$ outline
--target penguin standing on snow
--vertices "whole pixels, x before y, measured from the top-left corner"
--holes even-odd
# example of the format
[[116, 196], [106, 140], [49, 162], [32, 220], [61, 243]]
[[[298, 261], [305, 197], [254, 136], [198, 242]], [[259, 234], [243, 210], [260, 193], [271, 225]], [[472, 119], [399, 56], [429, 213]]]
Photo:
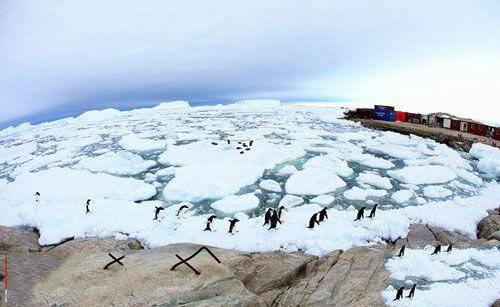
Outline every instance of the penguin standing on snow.
[[412, 298], [414, 297], [414, 293], [416, 288], [416, 284], [414, 284], [411, 289], [408, 296], [406, 297], [408, 298]]
[[35, 197], [35, 201], [37, 204], [40, 200], [40, 194], [37, 190], [37, 193], [36, 191], [34, 195]]
[[89, 198], [86, 202], [86, 213], [85, 214], [91, 213], [90, 212], [89, 208], [90, 202], [91, 201]]
[[325, 206], [321, 211], [317, 212], [319, 213], [319, 222], [321, 222], [328, 218], [327, 212], [327, 208]]
[[186, 205], [182, 205], [178, 210], [176, 216], [180, 217], [179, 216], [180, 214], [183, 209], [187, 209], [190, 208]]
[[360, 220], [364, 218], [364, 212], [365, 208], [364, 206], [360, 208], [357, 214], [357, 219], [356, 217], [355, 221]]
[[271, 219], [270, 217], [270, 222], [271, 226], [268, 229], [268, 230], [276, 228], [278, 221], [281, 225], [282, 223], [280, 219], [279, 219], [277, 211], [273, 209], [272, 212]]
[[231, 234], [233, 234], [233, 231], [235, 226], [238, 221], [239, 223], [239, 219], [235, 218], [233, 220], [229, 220], [230, 224], [228, 233], [229, 232]]
[[282, 215], [284, 210], [285, 212], [286, 210], [286, 209], [283, 205], [279, 207], [278, 214], [278, 219], [282, 220], [281, 219]]
[[441, 252], [441, 245], [437, 245], [434, 250], [434, 252], [430, 255], [434, 255], [437, 254]]
[[216, 142], [211, 142], [212, 145], [218, 145], [218, 143]]
[[268, 208], [268, 209], [265, 214], [265, 221], [263, 225], [263, 226], [269, 224], [272, 214], [273, 209], [272, 208]]
[[214, 218], [216, 218], [216, 216], [215, 215], [211, 215], [207, 220], [206, 225], [206, 229], [205, 227], [204, 231], [212, 231], [210, 225], [211, 227], [211, 223], [212, 223]]
[[450, 253], [452, 250], [453, 246], [451, 243], [448, 247], [446, 252]]
[[403, 257], [405, 252], [405, 245], [403, 245], [400, 250], [398, 256], [399, 257]]
[[309, 225], [308, 228], [313, 229], [315, 225], [315, 223], [319, 225], [319, 221], [318, 223], [317, 218], [318, 213], [314, 213], [311, 217], [309, 221]]
[[370, 213], [369, 218], [374, 218], [376, 213], [376, 211], [378, 204], [375, 204], [375, 205], [372, 209]]
[[230, 144], [230, 140], [228, 138], [227, 143], [228, 144]]
[[252, 146], [254, 141], [252, 140], [250, 140], [249, 144], [250, 148]]
[[404, 287], [400, 287], [397, 292], [396, 297], [393, 301], [399, 300], [403, 298], [403, 293]]
[[155, 216], [153, 220], [158, 220], [158, 215], [162, 209], [163, 210], [165, 209], [162, 207], [155, 207]]

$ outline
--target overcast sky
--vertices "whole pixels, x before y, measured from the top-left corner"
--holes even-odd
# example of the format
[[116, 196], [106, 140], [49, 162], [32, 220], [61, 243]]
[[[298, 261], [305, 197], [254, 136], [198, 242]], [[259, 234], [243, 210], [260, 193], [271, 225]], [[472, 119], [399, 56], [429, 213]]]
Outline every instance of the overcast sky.
[[500, 0], [462, 1], [362, 1], [310, 0], [248, 1], [202, 0], [165, 1], [88, 0], [82, 1], [39, 0], [35, 1], [0, 0], [0, 123], [6, 124], [27, 120], [36, 121], [54, 114], [62, 115], [109, 107], [124, 108], [166, 100], [182, 99], [192, 101], [230, 101], [245, 98], [274, 98], [284, 100], [362, 101], [392, 104], [404, 110], [421, 112], [444, 111], [474, 118], [500, 121]]

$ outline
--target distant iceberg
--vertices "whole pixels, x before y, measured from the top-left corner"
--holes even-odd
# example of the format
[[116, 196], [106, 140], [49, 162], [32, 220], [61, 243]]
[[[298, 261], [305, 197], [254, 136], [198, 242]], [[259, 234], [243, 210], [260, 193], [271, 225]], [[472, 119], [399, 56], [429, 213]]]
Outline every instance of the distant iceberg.
[[270, 108], [274, 107], [278, 107], [282, 104], [280, 104], [280, 100], [266, 99], [263, 99], [259, 100], [242, 100], [235, 102], [235, 105], [243, 106], [256, 107], [266, 107]]
[[110, 108], [102, 110], [93, 110], [85, 112], [77, 117], [77, 120], [84, 121], [99, 121], [111, 118], [124, 114], [120, 111], [116, 109]]
[[153, 108], [153, 109], [158, 110], [164, 110], [177, 109], [190, 108], [189, 102], [185, 101], [178, 100], [178, 101], [161, 102], [160, 104], [154, 107]]

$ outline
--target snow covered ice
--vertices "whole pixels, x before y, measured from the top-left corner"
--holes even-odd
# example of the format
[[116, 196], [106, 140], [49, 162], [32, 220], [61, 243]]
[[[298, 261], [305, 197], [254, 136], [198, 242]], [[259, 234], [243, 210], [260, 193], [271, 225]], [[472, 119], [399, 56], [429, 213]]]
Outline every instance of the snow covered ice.
[[[245, 101], [230, 105], [191, 107], [185, 101], [163, 103], [156, 107], [126, 111], [113, 110], [89, 111], [79, 116], [36, 125], [23, 124], [0, 131], [0, 225], [37, 227], [40, 232], [40, 244], [53, 244], [70, 237], [107, 236], [138, 238], [147, 248], [184, 241], [252, 252], [281, 250], [323, 255], [333, 250], [371, 244], [406, 236], [410, 223], [426, 223], [474, 237], [477, 223], [487, 215], [487, 210], [498, 206], [500, 200], [499, 169], [500, 154], [498, 149], [475, 145], [470, 153], [461, 153], [428, 139], [366, 129], [356, 123], [340, 120], [344, 109], [303, 106], [282, 105], [277, 101]], [[262, 227], [264, 210], [269, 207], [277, 208], [285, 205], [283, 221], [275, 231]], [[327, 206], [329, 219], [313, 229], [306, 229], [309, 217]], [[354, 221], [357, 210], [364, 205], [369, 210], [376, 203], [380, 205], [375, 219]], [[228, 234], [228, 220], [236, 216], [240, 219], [234, 235]], [[211, 214], [217, 215], [210, 232], [202, 232], [206, 219]], [[153, 220], [155, 206], [165, 206], [158, 221]], [[84, 203], [91, 198], [91, 214], [84, 215]], [[175, 214], [183, 203], [189, 208], [180, 218]], [[34, 203], [34, 193], [41, 192], [40, 202]]]
[[[447, 246], [443, 246], [443, 251], [435, 255], [431, 255], [434, 249], [433, 245], [421, 248], [407, 248], [404, 257], [394, 257], [387, 260], [385, 267], [390, 273], [391, 281], [382, 294], [385, 302], [390, 306], [416, 306], [421, 307], [450, 306], [490, 307], [500, 296], [500, 250], [496, 247], [466, 247], [454, 247], [451, 253], [446, 252]], [[395, 302], [396, 289], [405, 286], [404, 298]], [[418, 284], [413, 298], [405, 298], [413, 284]]]

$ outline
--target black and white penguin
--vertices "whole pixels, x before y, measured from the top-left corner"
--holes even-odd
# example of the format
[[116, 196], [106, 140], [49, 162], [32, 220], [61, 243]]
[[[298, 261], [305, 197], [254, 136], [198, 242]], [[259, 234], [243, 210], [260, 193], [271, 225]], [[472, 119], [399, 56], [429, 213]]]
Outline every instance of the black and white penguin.
[[450, 253], [452, 250], [453, 249], [453, 245], [451, 243], [448, 247], [446, 252]]
[[249, 145], [250, 146], [252, 146], [254, 141], [252, 140], [250, 140]]
[[37, 190], [37, 193], [36, 191], [34, 195], [35, 197], [35, 201], [37, 204], [40, 200], [40, 194]]
[[396, 297], [393, 301], [399, 300], [403, 298], [403, 293], [404, 287], [400, 287], [397, 292]]
[[378, 204], [375, 204], [370, 213], [369, 218], [374, 218], [376, 213], [376, 211]]
[[283, 216], [283, 211], [286, 211], [286, 209], [283, 205], [279, 207], [278, 212], [278, 217], [281, 221], [282, 214]]
[[155, 216], [153, 220], [158, 220], [158, 215], [162, 209], [163, 210], [165, 209], [162, 207], [155, 207]]
[[211, 142], [212, 145], [218, 145], [218, 143], [216, 142]]
[[416, 288], [416, 284], [414, 284], [411, 289], [408, 296], [406, 297], [408, 298], [412, 298], [414, 297], [414, 293]]
[[277, 211], [273, 209], [272, 212], [272, 214], [270, 218], [270, 224], [271, 224], [268, 230], [275, 228], [276, 228], [278, 221], [281, 225], [282, 223], [280, 219], [279, 219]]
[[403, 245], [400, 250], [398, 256], [399, 257], [403, 257], [405, 252], [405, 245]]
[[229, 139], [227, 140], [227, 144], [230, 144], [231, 143]]
[[357, 217], [355, 220], [355, 221], [360, 220], [364, 218], [364, 212], [365, 208], [364, 206], [362, 207], [358, 210]]
[[216, 215], [211, 215], [211, 216], [207, 218], [207, 222], [208, 220], [211, 224], [212, 223], [214, 218], [218, 218], [217, 217]]
[[441, 245], [437, 245], [434, 250], [434, 252], [430, 255], [434, 255], [437, 254], [441, 252]]
[[89, 198], [86, 202], [86, 213], [85, 214], [91, 213], [90, 212], [89, 208], [90, 202], [91, 201]]
[[229, 232], [231, 234], [233, 234], [233, 231], [235, 226], [237, 222], [238, 222], [240, 221], [236, 218], [232, 219], [234, 220], [229, 220], [230, 224], [228, 233]]
[[272, 208], [268, 208], [266, 212], [265, 213], [265, 217], [264, 215], [265, 220], [263, 226], [269, 224], [273, 209]]
[[236, 147], [237, 150], [241, 150], [242, 148], [238, 146], [239, 147]]
[[210, 227], [211, 223], [211, 222], [207, 220], [206, 225], [206, 229], [205, 227], [204, 231], [212, 231]]
[[247, 151], [249, 151], [251, 149], [247, 147], [247, 148], [244, 149]]
[[240, 151], [240, 154], [243, 154], [244, 152], [245, 151]]
[[319, 225], [319, 221], [318, 223], [317, 218], [318, 213], [314, 213], [311, 217], [309, 221], [309, 226], [307, 227], [311, 229], [314, 228], [315, 223]]
[[321, 211], [317, 212], [319, 213], [319, 222], [321, 222], [328, 218], [327, 212], [327, 208], [325, 206]]
[[186, 205], [182, 205], [178, 210], [176, 216], [179, 216], [182, 210], [184, 209], [188, 209], [189, 207]]

